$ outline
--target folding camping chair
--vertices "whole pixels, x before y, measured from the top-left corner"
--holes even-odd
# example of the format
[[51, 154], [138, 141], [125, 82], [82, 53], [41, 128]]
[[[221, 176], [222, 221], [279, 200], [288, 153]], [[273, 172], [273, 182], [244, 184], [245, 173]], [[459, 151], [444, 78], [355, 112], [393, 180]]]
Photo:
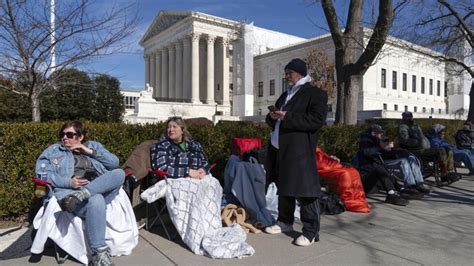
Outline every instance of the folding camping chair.
[[[50, 197], [52, 196], [52, 188], [51, 184], [44, 180], [33, 178], [34, 190], [34, 196], [32, 202], [32, 210], [29, 216], [30, 224], [33, 224], [33, 220], [40, 209], [42, 207], [46, 208]], [[53, 241], [52, 242], [54, 247], [55, 253], [55, 257], [58, 264], [62, 264], [68, 259], [69, 255], [63, 250]], [[40, 260], [41, 255], [37, 254], [32, 254], [31, 262], [36, 262]], [[31, 234], [31, 240], [34, 241], [35, 237], [38, 230], [33, 227]]]
[[[56, 198], [53, 194], [52, 185], [44, 180], [34, 179], [36, 202], [39, 206], [38, 213], [32, 215], [34, 218], [32, 222], [34, 228], [32, 232], [32, 238], [33, 242], [31, 248], [32, 257], [30, 258], [30, 262], [39, 261], [44, 250], [46, 242], [50, 239], [54, 244], [56, 259], [59, 265], [64, 263], [70, 255], [82, 263], [87, 264], [89, 260], [88, 255], [88, 247], [83, 230], [83, 222], [80, 218], [69, 213], [61, 210]], [[134, 213], [127, 196], [123, 189], [120, 189], [118, 194], [107, 206], [107, 215], [106, 242], [111, 250], [111, 254], [117, 256], [130, 254], [131, 250], [138, 244], [138, 230]], [[112, 219], [119, 219], [119, 223], [113, 223]]]

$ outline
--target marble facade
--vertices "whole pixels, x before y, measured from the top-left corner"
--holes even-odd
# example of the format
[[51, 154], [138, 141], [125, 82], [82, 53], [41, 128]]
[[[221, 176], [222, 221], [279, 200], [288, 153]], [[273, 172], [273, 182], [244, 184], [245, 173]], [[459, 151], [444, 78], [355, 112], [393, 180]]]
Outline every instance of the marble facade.
[[[293, 57], [305, 58], [313, 47], [317, 47], [325, 51], [334, 60], [334, 48], [330, 35], [325, 35], [309, 39], [302, 38], [257, 27], [253, 25], [196, 12], [161, 11], [150, 26], [140, 41], [140, 45], [144, 48], [145, 78], [144, 88], [150, 88], [149, 97], [137, 99], [134, 112], [125, 116], [125, 120], [135, 123], [159, 121], [173, 115], [180, 115], [186, 117], [205, 117], [216, 122], [220, 119], [232, 120], [252, 118], [254, 120], [266, 114], [266, 107], [274, 102], [287, 87], [283, 78], [283, 68]], [[399, 39], [390, 37], [384, 49], [384, 53], [365, 74], [362, 80], [358, 103], [359, 118], [374, 115], [384, 117], [399, 117], [402, 111], [408, 110], [417, 113], [415, 117], [425, 117], [430, 115], [440, 118], [451, 118], [456, 110], [469, 108], [470, 76], [451, 76], [447, 70], [447, 65], [436, 60], [404, 49]], [[412, 87], [412, 77], [415, 77], [416, 88]], [[329, 100], [335, 108], [335, 97]], [[383, 71], [386, 84], [382, 85]], [[425, 87], [426, 92], [421, 92], [421, 86]]]

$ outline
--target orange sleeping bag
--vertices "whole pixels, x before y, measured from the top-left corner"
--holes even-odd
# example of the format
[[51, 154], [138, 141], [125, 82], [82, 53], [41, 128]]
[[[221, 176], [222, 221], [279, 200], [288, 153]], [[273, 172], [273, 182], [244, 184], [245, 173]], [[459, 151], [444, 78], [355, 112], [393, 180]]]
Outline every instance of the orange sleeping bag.
[[316, 159], [318, 174], [322, 180], [326, 182], [330, 190], [338, 194], [345, 205], [348, 211], [357, 212], [370, 212], [366, 199], [359, 173], [353, 166], [345, 166], [318, 148], [316, 149]]

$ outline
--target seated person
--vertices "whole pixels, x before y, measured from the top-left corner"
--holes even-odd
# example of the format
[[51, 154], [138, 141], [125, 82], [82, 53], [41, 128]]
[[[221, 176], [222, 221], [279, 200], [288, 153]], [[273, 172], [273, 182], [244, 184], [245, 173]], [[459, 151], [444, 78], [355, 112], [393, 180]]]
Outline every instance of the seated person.
[[448, 154], [452, 153], [455, 162], [463, 162], [465, 166], [469, 169], [470, 173], [468, 174], [473, 174], [474, 172], [473, 165], [474, 167], [474, 156], [470, 150], [464, 149], [459, 149], [454, 146], [444, 139], [445, 133], [445, 126], [439, 124], [435, 124], [430, 131], [426, 136], [430, 141], [432, 147], [440, 148], [444, 148]]
[[195, 254], [204, 255], [214, 258], [225, 258], [249, 256], [254, 253], [253, 248], [245, 242], [245, 233], [239, 225], [222, 228], [221, 211], [222, 188], [217, 180], [209, 174], [210, 166], [200, 144], [192, 139], [182, 118], [178, 117], [171, 117], [166, 122], [164, 137], [151, 147], [151, 164], [152, 170], [160, 170], [166, 173], [167, 179], [159, 182], [142, 193], [141, 197], [150, 202], [155, 199], [165, 196], [168, 211], [170, 218], [183, 241]]
[[46, 165], [47, 173], [47, 181], [52, 184], [54, 196], [58, 199], [60, 207], [64, 211], [70, 212], [82, 218], [85, 224], [85, 232], [88, 243], [93, 252], [92, 265], [113, 265], [109, 249], [105, 241], [106, 219], [106, 205], [112, 201], [118, 193], [124, 181], [124, 170], [118, 169], [119, 159], [102, 146], [99, 142], [87, 141], [86, 129], [80, 121], [71, 121], [65, 123], [59, 131], [60, 142], [49, 147], [38, 157], [36, 164], [36, 172], [40, 171], [42, 164]]
[[466, 123], [465, 121], [463, 128], [457, 131], [454, 136], [456, 143], [457, 148], [459, 149], [463, 149], [471, 151], [473, 150], [474, 141], [473, 143], [474, 136], [474, 132], [472, 129], [472, 123], [468, 121]]
[[394, 147], [394, 143], [384, 136], [384, 130], [379, 124], [372, 124], [371, 129], [375, 131], [375, 135], [380, 141], [380, 148], [379, 155], [384, 164], [387, 169], [395, 169], [399, 168], [401, 173], [401, 177], [404, 183], [404, 190], [402, 190], [402, 196], [414, 199], [419, 199], [424, 195], [417, 193], [430, 193], [431, 191], [430, 187], [424, 183], [420, 165], [418, 159], [412, 154], [406, 150]]
[[383, 131], [379, 125], [378, 127], [372, 126], [365, 132], [360, 135], [359, 144], [359, 170], [361, 175], [361, 179], [366, 193], [370, 192], [376, 185], [380, 181], [383, 187], [387, 192], [386, 202], [395, 205], [406, 206], [409, 202], [401, 197], [399, 193], [395, 190], [395, 180], [387, 170], [380, 159], [379, 155], [382, 150], [382, 145], [380, 135], [382, 135]]
[[398, 128], [398, 138], [400, 145], [400, 147], [409, 151], [416, 155], [421, 161], [426, 162], [434, 161], [439, 163], [439, 170], [441, 174], [441, 180], [451, 182], [458, 180], [457, 175], [449, 172], [449, 169], [454, 169], [454, 163], [453, 159], [448, 157], [445, 149], [432, 147], [428, 139], [426, 138], [418, 124], [413, 120], [413, 116], [411, 112], [404, 112], [402, 115], [402, 120]]
[[370, 209], [367, 204], [363, 187], [361, 181], [359, 173], [354, 167], [342, 164], [338, 158], [327, 154], [318, 148], [316, 150], [316, 158], [318, 174], [323, 181], [327, 184], [330, 190], [339, 195], [345, 206], [348, 211], [357, 212], [370, 212]]
[[210, 166], [205, 156], [202, 148], [200, 144], [192, 139], [182, 118], [178, 117], [171, 117], [166, 122], [165, 137], [161, 139], [151, 147], [151, 164], [152, 170], [161, 170], [167, 173], [167, 178], [177, 178], [188, 177], [198, 179], [204, 178], [209, 172]]

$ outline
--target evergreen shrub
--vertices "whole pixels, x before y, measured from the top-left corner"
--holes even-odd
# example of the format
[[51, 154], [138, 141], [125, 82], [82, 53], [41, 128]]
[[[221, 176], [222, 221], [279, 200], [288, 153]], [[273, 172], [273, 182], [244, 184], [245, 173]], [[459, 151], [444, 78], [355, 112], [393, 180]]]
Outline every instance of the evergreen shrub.
[[[31, 201], [33, 194], [33, 186], [32, 179], [34, 175], [35, 161], [42, 151], [50, 145], [58, 141], [58, 131], [64, 122], [32, 123], [18, 123], [4, 122], [0, 123], [0, 218], [9, 217], [15, 217], [28, 213], [31, 206]], [[266, 124], [256, 125], [246, 122], [220, 122], [216, 126], [206, 125], [190, 125], [189, 129], [194, 139], [201, 143], [209, 161], [217, 163], [216, 167], [213, 171], [213, 175], [223, 183], [223, 172], [231, 150], [231, 141], [233, 137], [250, 138], [260, 137], [264, 145], [268, 143], [270, 133], [270, 129]], [[157, 139], [162, 135], [164, 128], [164, 123], [137, 125], [118, 123], [102, 123], [84, 122], [88, 129], [88, 138], [102, 143], [106, 148], [119, 157], [121, 164], [125, 161], [134, 147], [143, 141], [151, 139]], [[345, 162], [351, 162], [358, 148], [359, 133], [366, 129], [368, 125], [335, 125], [329, 127], [325, 127], [320, 131], [319, 145], [322, 150], [329, 154], [335, 155]], [[446, 137], [454, 144], [452, 136], [456, 130], [462, 127], [463, 121], [432, 120], [433, 123], [440, 123], [448, 127]], [[369, 121], [370, 124], [376, 122], [383, 125], [389, 138], [396, 140], [396, 129], [398, 121], [385, 120]], [[424, 132], [428, 132], [430, 121], [421, 119], [416, 121], [421, 125]]]

